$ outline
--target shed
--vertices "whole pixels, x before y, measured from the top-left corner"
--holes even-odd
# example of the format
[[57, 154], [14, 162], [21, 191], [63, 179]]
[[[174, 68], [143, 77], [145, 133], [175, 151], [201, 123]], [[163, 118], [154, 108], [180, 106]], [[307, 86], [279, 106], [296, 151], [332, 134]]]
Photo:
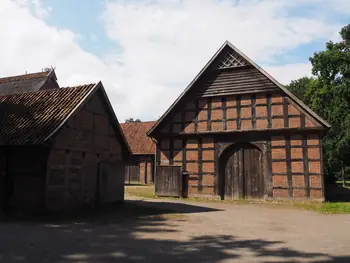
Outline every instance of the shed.
[[132, 182], [136, 182], [144, 184], [149, 184], [154, 182], [155, 160], [155, 143], [147, 135], [148, 130], [157, 122], [153, 121], [150, 121], [148, 122], [134, 122], [122, 123], [121, 127], [132, 151], [132, 157], [126, 168], [125, 173], [125, 181], [129, 183]]
[[[158, 171], [163, 172], [181, 169], [189, 173], [189, 181], [188, 192], [190, 196], [209, 196], [224, 199], [262, 199], [266, 198], [285, 199], [301, 199], [324, 200], [323, 160], [322, 155], [322, 138], [330, 128], [329, 124], [315, 113], [264, 70], [227, 40], [147, 134], [157, 142], [156, 161]], [[160, 180], [165, 185], [172, 185], [167, 182]], [[163, 175], [157, 172], [156, 178]]]
[[124, 197], [124, 165], [131, 152], [122, 132], [120, 126], [101, 82], [95, 84], [91, 84], [74, 87], [51, 89], [4, 96], [0, 96], [1, 113], [0, 124], [0, 183], [1, 203], [4, 208], [27, 210], [62, 210], [95, 205], [101, 203], [123, 201]]

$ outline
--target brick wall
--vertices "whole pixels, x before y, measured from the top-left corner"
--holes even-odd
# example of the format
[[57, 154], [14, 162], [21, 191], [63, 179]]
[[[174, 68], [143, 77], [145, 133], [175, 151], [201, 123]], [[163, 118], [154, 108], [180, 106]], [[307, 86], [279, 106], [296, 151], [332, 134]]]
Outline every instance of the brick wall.
[[299, 198], [322, 199], [323, 195], [321, 169], [321, 150], [319, 137], [310, 135], [305, 137], [299, 136], [283, 137], [285, 136], [273, 137], [271, 141], [271, 146], [273, 186], [273, 197], [278, 198]]
[[[123, 151], [119, 140], [109, 120], [109, 115], [99, 93], [96, 93], [84, 106], [77, 114], [70, 119], [56, 137], [54, 141], [49, 155], [47, 171], [47, 183], [46, 204], [49, 209], [60, 209], [94, 204], [96, 202], [97, 188], [97, 180], [99, 165], [100, 162], [117, 162], [123, 160]], [[124, 173], [115, 175], [124, 177]]]
[[[210, 131], [239, 130], [252, 130], [257, 129], [261, 130], [270, 129], [293, 128], [306, 127], [315, 127], [319, 124], [310, 116], [305, 116], [299, 108], [288, 98], [278, 94], [270, 95], [258, 95], [230, 96], [207, 98], [201, 98], [190, 102], [178, 113], [173, 117], [171, 122], [163, 128], [163, 133], [190, 133]], [[287, 121], [284, 120], [284, 116], [287, 116]]]

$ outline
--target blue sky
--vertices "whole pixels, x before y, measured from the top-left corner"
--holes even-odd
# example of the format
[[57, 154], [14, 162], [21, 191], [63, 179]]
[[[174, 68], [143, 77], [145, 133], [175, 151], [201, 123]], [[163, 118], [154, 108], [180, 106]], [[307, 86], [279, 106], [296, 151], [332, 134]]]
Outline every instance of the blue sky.
[[315, 51], [322, 50], [326, 41], [330, 40], [339, 41], [338, 33], [342, 26], [350, 23], [350, 0], [344, 0], [208, 0], [0, 0], [0, 34], [5, 41], [0, 41], [0, 59], [6, 66], [0, 68], [0, 75], [7, 75], [38, 71], [45, 67], [55, 66], [59, 82], [63, 87], [98, 81], [102, 81], [118, 117], [122, 120], [129, 117], [140, 118], [144, 120], [155, 120], [169, 107], [226, 39], [229, 40], [284, 85], [292, 80], [311, 74], [311, 67], [308, 59]]

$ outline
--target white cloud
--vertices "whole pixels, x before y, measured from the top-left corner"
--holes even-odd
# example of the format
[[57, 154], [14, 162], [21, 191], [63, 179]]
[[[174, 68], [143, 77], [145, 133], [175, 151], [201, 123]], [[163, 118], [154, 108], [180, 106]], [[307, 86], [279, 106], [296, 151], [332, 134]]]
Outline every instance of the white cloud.
[[[48, 26], [42, 18], [50, 14], [50, 9], [43, 6], [41, 0], [0, 0], [0, 34], [5, 41], [0, 41], [0, 60], [3, 65], [0, 69], [0, 75], [6, 75], [34, 71], [51, 65], [57, 68], [56, 72], [62, 85], [72, 85], [101, 80], [103, 81], [118, 117], [122, 121], [128, 117], [140, 118], [144, 120], [157, 118], [165, 111], [226, 39], [230, 41], [253, 59], [263, 64], [266, 70], [283, 83], [310, 73], [310, 65], [302, 63], [270, 67], [269, 62], [278, 60], [278, 56], [304, 44], [319, 39], [328, 39], [340, 30], [340, 25], [324, 19], [327, 9], [318, 17], [287, 17], [288, 9], [305, 3], [284, 0], [276, 1], [247, 0], [241, 1], [217, 0], [172, 0], [164, 1], [158, 0], [146, 1], [124, 0], [108, 1], [103, 15], [107, 35], [111, 40], [116, 42], [121, 49], [100, 58], [81, 49], [77, 43], [78, 34], [67, 30]], [[307, 0], [312, 4], [319, 5], [319, 0]]]

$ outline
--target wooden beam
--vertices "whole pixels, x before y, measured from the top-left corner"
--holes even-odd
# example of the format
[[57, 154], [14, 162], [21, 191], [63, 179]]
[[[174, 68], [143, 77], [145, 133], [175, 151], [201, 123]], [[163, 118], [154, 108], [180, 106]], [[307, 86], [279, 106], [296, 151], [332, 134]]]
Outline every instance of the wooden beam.
[[[308, 152], [307, 138], [305, 135], [302, 140], [303, 158], [304, 175], [305, 189], [306, 193], [306, 197], [308, 198], [310, 197], [310, 193], [309, 176], [309, 169]], [[305, 121], [305, 118], [304, 119]]]
[[290, 136], [286, 136], [286, 154], [287, 174], [288, 186], [288, 190], [289, 198], [291, 198], [293, 197], [293, 193], [292, 176], [291, 158], [291, 147]]

